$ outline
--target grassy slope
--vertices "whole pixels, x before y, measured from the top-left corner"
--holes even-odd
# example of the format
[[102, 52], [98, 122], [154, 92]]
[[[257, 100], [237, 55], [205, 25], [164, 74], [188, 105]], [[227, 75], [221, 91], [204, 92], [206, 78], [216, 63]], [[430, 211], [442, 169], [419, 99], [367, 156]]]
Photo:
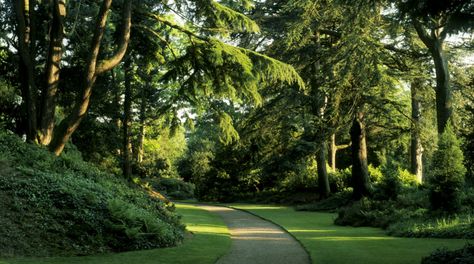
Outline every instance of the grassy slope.
[[229, 250], [231, 242], [229, 233], [227, 227], [219, 217], [197, 207], [192, 205], [177, 205], [177, 210], [179, 214], [183, 215], [183, 221], [186, 225], [188, 230], [195, 234], [191, 237], [186, 238], [183, 244], [177, 247], [140, 251], [84, 257], [54, 258], [18, 259], [0, 261], [0, 264], [94, 264], [129, 264], [138, 263], [142, 264], [173, 263], [200, 263], [198, 264], [214, 263], [219, 257], [223, 255]]
[[314, 263], [330, 263], [334, 264], [349, 263], [354, 264], [358, 263], [369, 264], [385, 263], [385, 264], [420, 263], [421, 257], [427, 255], [434, 250], [441, 247], [454, 248], [460, 248], [465, 244], [466, 240], [450, 239], [437, 239], [405, 238], [391, 237], [386, 235], [382, 229], [364, 227], [358, 228], [337, 226], [333, 224], [334, 214], [327, 213], [294, 211], [292, 208], [284, 207], [270, 206], [236, 205], [235, 207], [249, 211], [274, 222], [282, 226], [295, 236], [306, 248], [310, 253]]

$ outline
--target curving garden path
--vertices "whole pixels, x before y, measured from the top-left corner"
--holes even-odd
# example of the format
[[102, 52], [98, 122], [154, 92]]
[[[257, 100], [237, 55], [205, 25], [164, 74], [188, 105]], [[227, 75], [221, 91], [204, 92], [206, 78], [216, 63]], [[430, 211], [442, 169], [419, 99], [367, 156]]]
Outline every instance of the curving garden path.
[[228, 227], [231, 235], [232, 245], [229, 253], [218, 260], [216, 264], [232, 264], [236, 263], [255, 264], [265, 263], [276, 264], [284, 264], [288, 263], [295, 264], [308, 264], [311, 262], [307, 253], [299, 243], [293, 237], [276, 225], [246, 212], [225, 207], [206, 205], [200, 205], [199, 207], [221, 216]]

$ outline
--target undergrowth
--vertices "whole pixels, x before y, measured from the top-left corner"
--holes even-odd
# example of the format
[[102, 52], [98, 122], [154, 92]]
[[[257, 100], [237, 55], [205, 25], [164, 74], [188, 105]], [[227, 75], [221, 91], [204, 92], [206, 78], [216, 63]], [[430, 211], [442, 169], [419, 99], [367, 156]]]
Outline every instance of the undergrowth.
[[0, 130], [0, 214], [0, 257], [19, 256], [84, 255], [102, 252], [152, 248], [176, 245], [182, 240], [184, 228], [174, 210], [173, 206], [151, 196], [144, 190], [113, 175], [102, 172], [93, 165], [82, 160], [80, 153], [71, 146], [60, 157], [56, 157], [43, 148], [24, 143], [19, 137]]

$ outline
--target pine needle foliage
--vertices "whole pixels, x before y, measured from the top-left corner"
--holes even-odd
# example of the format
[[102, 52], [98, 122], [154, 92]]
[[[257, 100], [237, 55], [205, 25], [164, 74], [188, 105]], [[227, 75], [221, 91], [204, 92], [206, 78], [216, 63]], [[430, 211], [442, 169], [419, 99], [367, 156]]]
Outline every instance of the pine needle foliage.
[[[245, 15], [225, 5], [213, 0], [199, 0], [192, 3], [192, 4], [187, 1], [177, 1], [177, 7], [184, 13], [193, 14], [193, 22], [203, 30], [211, 31], [221, 33], [234, 33], [239, 32], [256, 33], [260, 31], [259, 25]], [[251, 5], [249, 1], [239, 1], [245, 10], [251, 8]]]
[[229, 115], [222, 115], [222, 109], [211, 107], [215, 100], [243, 105], [247, 104], [260, 106], [263, 100], [260, 91], [263, 87], [276, 86], [285, 84], [303, 89], [305, 86], [304, 82], [292, 66], [254, 51], [233, 45], [225, 41], [230, 34], [243, 32], [248, 33], [260, 32], [257, 23], [236, 10], [249, 10], [252, 6], [251, 1], [246, 0], [238, 1], [223, 1], [201, 0], [190, 3], [186, 1], [176, 1], [173, 7], [169, 7], [170, 11], [174, 12], [183, 19], [185, 23], [181, 23], [161, 14], [153, 13], [145, 13], [146, 16], [156, 21], [159, 25], [177, 32], [177, 37], [181, 39], [183, 45], [179, 55], [165, 64], [166, 72], [159, 81], [166, 84], [177, 83], [179, 87], [176, 91], [175, 100], [189, 102], [197, 109], [208, 109], [215, 114], [216, 120], [221, 125], [221, 131], [228, 133], [222, 138], [223, 142], [231, 142], [237, 139], [235, 129], [231, 129], [232, 121]]
[[198, 40], [194, 40], [193, 45], [189, 46], [184, 55], [169, 63], [169, 71], [163, 76], [162, 80], [169, 82], [179, 79], [181, 83], [180, 94], [192, 102], [198, 104], [207, 98], [211, 98], [224, 99], [239, 102], [246, 100], [260, 106], [262, 100], [258, 90], [262, 87], [270, 86], [280, 82], [304, 88], [304, 82], [292, 66], [253, 51], [227, 44], [216, 39], [209, 39], [208, 41]]

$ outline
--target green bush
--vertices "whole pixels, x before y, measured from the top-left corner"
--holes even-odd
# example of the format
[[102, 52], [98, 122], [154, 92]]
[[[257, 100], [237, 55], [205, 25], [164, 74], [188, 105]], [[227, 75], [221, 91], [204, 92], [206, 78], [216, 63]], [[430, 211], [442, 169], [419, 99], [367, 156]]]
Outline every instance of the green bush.
[[371, 164], [369, 164], [368, 166], [368, 170], [371, 184], [372, 183], [377, 183], [381, 181], [384, 178], [381, 170], [379, 167], [375, 167]]
[[329, 171], [328, 174], [329, 181], [330, 187], [331, 192], [335, 193], [340, 192], [345, 190], [350, 187], [351, 172], [351, 168], [347, 168], [343, 170]]
[[379, 170], [384, 175], [375, 183], [374, 188], [373, 197], [377, 200], [393, 200], [397, 199], [398, 195], [402, 193], [404, 189], [414, 188], [419, 187], [415, 176], [408, 171], [397, 166], [392, 166], [386, 165]]
[[180, 179], [176, 178], [153, 178], [145, 180], [147, 182], [156, 190], [172, 199], [180, 199], [178, 200], [186, 199], [190, 199], [194, 198], [194, 192], [195, 188], [194, 184], [186, 182]]
[[344, 190], [346, 191], [339, 192], [331, 195], [326, 199], [318, 201], [315, 203], [300, 205], [296, 206], [295, 210], [302, 211], [333, 211], [348, 205], [352, 200], [352, 190]]
[[[82, 161], [79, 153], [71, 144], [62, 156], [56, 157], [43, 148], [25, 143], [16, 136], [0, 131], [0, 209], [0, 256], [34, 255], [38, 256], [83, 254], [169, 246], [179, 243], [183, 237], [184, 227], [180, 224], [179, 217], [174, 213], [173, 208], [152, 197], [144, 190], [112, 175], [102, 172], [90, 163]], [[124, 234], [132, 235], [133, 225], [128, 226], [131, 220], [142, 223], [139, 233], [152, 233], [152, 235], [127, 236], [127, 243], [123, 243]], [[128, 232], [118, 232], [111, 224], [126, 223]], [[113, 206], [113, 200], [120, 200], [126, 213], [120, 214], [120, 210]], [[134, 219], [131, 215], [131, 211], [142, 217]], [[159, 233], [157, 227], [161, 228]]]
[[460, 147], [460, 143], [449, 124], [445, 129], [444, 133], [441, 135], [438, 144], [438, 150], [435, 151], [433, 158], [434, 167], [429, 175], [430, 201], [432, 209], [441, 211], [445, 213], [453, 213], [458, 212], [461, 207], [460, 197], [459, 194], [464, 181], [466, 170], [463, 163], [464, 159], [463, 154]]
[[470, 244], [465, 244], [464, 248], [456, 250], [450, 251], [446, 249], [439, 249], [435, 251], [428, 256], [427, 257], [423, 257], [421, 263], [424, 264], [470, 264], [474, 263], [474, 245]]

